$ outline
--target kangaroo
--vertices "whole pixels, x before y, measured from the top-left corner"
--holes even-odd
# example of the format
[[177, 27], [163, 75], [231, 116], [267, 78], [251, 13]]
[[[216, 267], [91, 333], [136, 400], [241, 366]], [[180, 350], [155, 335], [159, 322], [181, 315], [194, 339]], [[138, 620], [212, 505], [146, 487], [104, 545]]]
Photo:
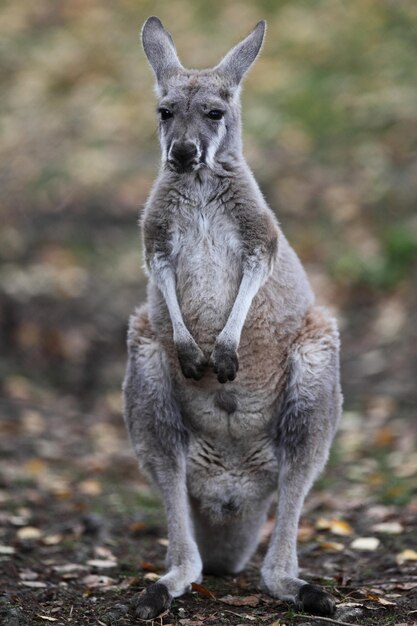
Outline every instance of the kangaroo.
[[325, 309], [315, 306], [314, 297], [301, 263], [284, 236], [271, 209], [267, 205], [242, 154], [241, 125], [239, 96], [241, 81], [261, 50], [266, 24], [261, 20], [247, 37], [234, 47], [213, 70], [187, 70], [180, 64], [172, 38], [157, 17], [149, 17], [142, 29], [143, 48], [157, 80], [159, 131], [162, 154], [162, 167], [147, 201], [141, 219], [146, 269], [148, 276], [148, 301], [131, 316], [128, 334], [128, 363], [123, 387], [125, 422], [140, 465], [162, 495], [168, 523], [167, 573], [143, 591], [137, 600], [136, 616], [150, 620], [171, 606], [172, 599], [189, 591], [191, 583], [201, 581], [203, 572], [218, 574], [240, 572], [254, 552], [274, 494], [277, 498], [276, 522], [261, 570], [261, 587], [273, 597], [295, 603], [300, 610], [329, 616], [336, 608], [332, 595], [298, 577], [296, 542], [298, 522], [304, 499], [326, 462], [341, 411], [342, 402], [339, 381], [339, 340], [336, 322]]

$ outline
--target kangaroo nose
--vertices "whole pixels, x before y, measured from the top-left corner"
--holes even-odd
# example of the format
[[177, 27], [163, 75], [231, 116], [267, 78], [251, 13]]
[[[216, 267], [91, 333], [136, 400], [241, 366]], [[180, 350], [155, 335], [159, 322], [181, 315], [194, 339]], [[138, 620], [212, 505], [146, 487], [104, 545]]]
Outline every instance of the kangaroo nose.
[[181, 142], [174, 142], [170, 152], [170, 161], [174, 162], [175, 166], [180, 170], [189, 170], [194, 163], [197, 155], [197, 148], [195, 144], [191, 141]]

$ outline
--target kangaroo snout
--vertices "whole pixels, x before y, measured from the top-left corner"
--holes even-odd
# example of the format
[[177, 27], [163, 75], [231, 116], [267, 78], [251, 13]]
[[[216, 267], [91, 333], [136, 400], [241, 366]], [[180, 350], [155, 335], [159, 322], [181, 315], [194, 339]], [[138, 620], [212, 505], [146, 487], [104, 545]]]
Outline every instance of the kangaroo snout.
[[171, 146], [168, 161], [177, 171], [182, 172], [192, 171], [193, 167], [198, 163], [198, 152], [196, 144], [191, 141], [174, 141]]

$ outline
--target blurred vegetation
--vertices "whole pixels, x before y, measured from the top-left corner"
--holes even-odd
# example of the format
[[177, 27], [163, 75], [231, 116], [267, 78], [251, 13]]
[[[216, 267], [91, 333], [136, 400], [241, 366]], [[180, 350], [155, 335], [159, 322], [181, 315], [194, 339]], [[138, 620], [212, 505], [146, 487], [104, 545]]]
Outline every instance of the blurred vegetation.
[[202, 67], [212, 65], [262, 17], [269, 22], [263, 54], [248, 77], [243, 95], [245, 153], [269, 202], [307, 268], [320, 300], [333, 308], [340, 319], [343, 343], [343, 382], [348, 410], [370, 414], [374, 405], [385, 401], [386, 415], [412, 415], [416, 405], [415, 381], [417, 369], [416, 342], [417, 214], [417, 4], [411, 0], [316, 0], [173, 1], [45, 0], [39, 4], [27, 1], [1, 3], [1, 178], [0, 285], [1, 395], [13, 398], [43, 402], [59, 395], [66, 404], [117, 413], [125, 358], [126, 317], [145, 295], [136, 217], [158, 168], [159, 154], [154, 109], [153, 78], [138, 44], [138, 32], [147, 15], [157, 14], [173, 34], [185, 66]]

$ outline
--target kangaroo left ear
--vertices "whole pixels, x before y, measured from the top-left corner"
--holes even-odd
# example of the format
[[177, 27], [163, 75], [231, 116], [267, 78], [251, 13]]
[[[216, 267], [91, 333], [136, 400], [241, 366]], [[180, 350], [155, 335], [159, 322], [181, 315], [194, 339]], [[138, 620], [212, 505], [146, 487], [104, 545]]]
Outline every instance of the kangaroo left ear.
[[176, 53], [175, 46], [172, 37], [165, 29], [159, 18], [152, 16], [147, 19], [143, 26], [141, 34], [143, 47], [148, 60], [154, 71], [159, 85], [173, 74], [183, 68]]
[[258, 55], [260, 51], [263, 42], [266, 29], [266, 21], [259, 21], [249, 35], [233, 48], [228, 53], [216, 67], [215, 69], [225, 75], [231, 82], [234, 86], [238, 86], [244, 76]]

